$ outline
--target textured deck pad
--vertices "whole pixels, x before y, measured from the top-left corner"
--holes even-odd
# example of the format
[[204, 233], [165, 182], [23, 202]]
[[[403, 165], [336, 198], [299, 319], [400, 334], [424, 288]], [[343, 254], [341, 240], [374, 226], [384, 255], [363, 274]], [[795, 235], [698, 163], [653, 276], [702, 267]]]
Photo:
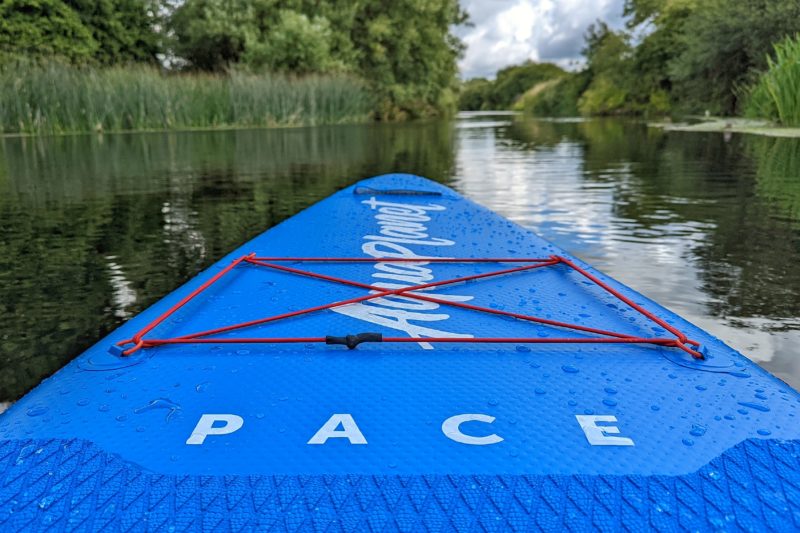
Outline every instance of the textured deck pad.
[[[419, 264], [291, 264], [295, 267], [388, 289], [489, 272], [514, 265], [425, 263], [425, 257], [570, 257], [536, 236], [433, 182], [404, 174], [369, 179], [336, 194], [251, 241], [106, 338], [14, 405], [0, 420], [0, 523], [11, 529], [47, 528], [190, 529], [253, 529], [440, 530], [560, 528], [585, 529], [647, 528], [792, 529], [800, 528], [799, 397], [796, 392], [708, 334], [602, 274], [592, 273], [702, 344], [710, 356], [700, 363], [678, 349], [648, 345], [608, 345], [424, 343], [424, 337], [579, 337], [576, 332], [429, 302], [389, 297], [220, 334], [229, 337], [318, 337], [374, 332], [395, 337], [421, 337], [420, 343], [364, 343], [354, 350], [317, 343], [169, 345], [143, 349], [126, 358], [108, 353], [109, 346], [132, 335], [240, 256], [420, 257]], [[427, 290], [424, 295], [646, 337], [670, 336], [660, 327], [566, 266], [559, 265]], [[168, 338], [363, 295], [366, 290], [242, 263], [145, 336]]]

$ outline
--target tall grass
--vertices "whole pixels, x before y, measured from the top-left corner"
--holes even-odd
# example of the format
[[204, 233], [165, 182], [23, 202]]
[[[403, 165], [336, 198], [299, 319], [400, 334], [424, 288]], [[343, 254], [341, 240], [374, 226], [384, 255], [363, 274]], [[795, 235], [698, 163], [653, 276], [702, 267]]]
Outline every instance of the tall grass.
[[800, 34], [789, 37], [775, 45], [775, 58], [768, 58], [768, 70], [761, 75], [750, 91], [746, 107], [746, 114], [750, 116], [766, 118], [774, 120], [785, 126], [800, 126]]
[[57, 63], [34, 64], [22, 61], [0, 67], [0, 132], [42, 134], [99, 131], [200, 128], [248, 126], [309, 125], [355, 122], [366, 119], [373, 107], [372, 97], [364, 82], [349, 76], [336, 74], [295, 77], [280, 75], [258, 75], [239, 72], [223, 75], [201, 74], [167, 74], [154, 67], [143, 66], [115, 67], [102, 69], [78, 67]]

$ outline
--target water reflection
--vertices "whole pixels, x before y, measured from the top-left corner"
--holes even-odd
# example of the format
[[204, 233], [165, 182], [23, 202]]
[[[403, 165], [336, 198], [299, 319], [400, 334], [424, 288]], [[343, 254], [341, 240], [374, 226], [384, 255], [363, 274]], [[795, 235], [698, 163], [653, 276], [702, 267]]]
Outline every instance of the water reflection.
[[793, 266], [800, 257], [800, 141], [795, 140], [674, 132], [668, 133], [621, 121], [529, 121], [503, 115], [475, 114], [453, 122], [271, 130], [0, 139], [0, 401], [14, 399], [127, 318], [139, 312], [227, 251], [313, 202], [362, 177], [392, 171], [414, 172], [442, 181], [551, 240], [714, 333], [798, 388], [800, 384], [800, 359], [795, 348], [800, 340], [800, 271]]
[[796, 140], [707, 134], [670, 134], [638, 124], [614, 120], [596, 120], [571, 123], [521, 120], [492, 132], [495, 142], [474, 131], [459, 136], [455, 187], [576, 254], [723, 339], [794, 386], [800, 386], [800, 270], [792, 267], [800, 257], [800, 141]]

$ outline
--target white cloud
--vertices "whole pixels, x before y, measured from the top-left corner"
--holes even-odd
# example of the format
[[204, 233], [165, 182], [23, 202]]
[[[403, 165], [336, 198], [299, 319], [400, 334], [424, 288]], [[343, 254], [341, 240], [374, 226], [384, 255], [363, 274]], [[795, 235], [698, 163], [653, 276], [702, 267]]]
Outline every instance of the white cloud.
[[467, 79], [479, 76], [492, 78], [498, 69], [527, 60], [554, 62], [566, 68], [581, 60], [580, 51], [583, 45], [583, 36], [588, 26], [598, 19], [605, 20], [613, 29], [623, 26], [622, 13], [624, 0], [462, 0], [462, 5], [470, 15], [473, 27], [460, 27], [456, 32], [467, 46], [465, 57], [458, 63], [462, 78]]

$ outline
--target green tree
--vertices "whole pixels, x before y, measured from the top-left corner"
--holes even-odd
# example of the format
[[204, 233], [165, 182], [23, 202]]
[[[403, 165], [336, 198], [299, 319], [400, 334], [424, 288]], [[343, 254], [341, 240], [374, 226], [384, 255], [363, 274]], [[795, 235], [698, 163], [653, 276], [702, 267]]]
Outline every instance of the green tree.
[[492, 86], [492, 82], [484, 78], [474, 78], [464, 82], [460, 87], [458, 103], [459, 110], [475, 110], [488, 109], [488, 99]]
[[740, 89], [752, 80], [754, 73], [767, 67], [767, 56], [773, 52], [773, 43], [800, 31], [800, 2], [779, 0], [707, 0], [696, 4], [679, 32], [680, 52], [670, 63], [669, 71], [677, 98], [690, 104], [690, 110], [698, 111], [706, 109], [716, 113], [732, 114], [741, 110]]
[[0, 59], [4, 56], [12, 56], [45, 57], [60, 56], [72, 61], [85, 61], [94, 56], [98, 49], [98, 44], [91, 32], [83, 23], [78, 13], [60, 0], [0, 0]]
[[331, 0], [187, 0], [174, 11], [170, 23], [175, 35], [175, 52], [197, 69], [218, 70], [240, 63], [248, 67], [307, 72], [318, 72], [332, 69], [348, 71], [359, 75], [371, 84], [381, 102], [377, 115], [382, 117], [423, 116], [454, 104], [456, 61], [463, 46], [450, 32], [451, 27], [467, 20], [456, 0], [398, 0], [391, 2], [380, 0], [357, 0], [344, 4]]
[[258, 40], [258, 21], [264, 16], [251, 3], [244, 0], [187, 0], [174, 10], [169, 21], [174, 37], [173, 47], [175, 54], [187, 61], [192, 66], [202, 70], [214, 71], [225, 69], [231, 64], [239, 63], [247, 42], [253, 42]]
[[610, 114], [630, 111], [630, 88], [632, 76], [632, 49], [627, 32], [613, 32], [603, 21], [589, 27], [585, 36], [586, 45], [583, 51], [587, 61], [587, 69], [591, 79], [587, 89], [580, 98], [578, 104], [579, 110], [584, 114]]
[[102, 64], [114, 64], [134, 61], [145, 62], [154, 62], [160, 49], [159, 36], [155, 29], [158, 19], [158, 2], [154, 0], [67, 0], [63, 2], [77, 12], [83, 24], [91, 32], [93, 39], [98, 43], [93, 57]]
[[453, 26], [465, 22], [467, 17], [456, 0], [395, 0], [391, 2], [380, 0], [359, 0], [350, 34], [356, 54], [356, 71], [374, 84], [383, 102], [379, 114], [388, 118], [409, 115], [413, 117], [433, 114], [439, 109], [455, 106], [456, 62], [464, 46], [450, 31]]
[[261, 35], [253, 41], [245, 41], [245, 49], [242, 55], [242, 60], [251, 67], [268, 69], [272, 71], [286, 71], [299, 73], [316, 72], [323, 72], [330, 69], [333, 64], [330, 48], [328, 43], [332, 33], [329, 21], [323, 17], [310, 18], [298, 12], [284, 9], [279, 11], [275, 27], [270, 30], [267, 36]]

